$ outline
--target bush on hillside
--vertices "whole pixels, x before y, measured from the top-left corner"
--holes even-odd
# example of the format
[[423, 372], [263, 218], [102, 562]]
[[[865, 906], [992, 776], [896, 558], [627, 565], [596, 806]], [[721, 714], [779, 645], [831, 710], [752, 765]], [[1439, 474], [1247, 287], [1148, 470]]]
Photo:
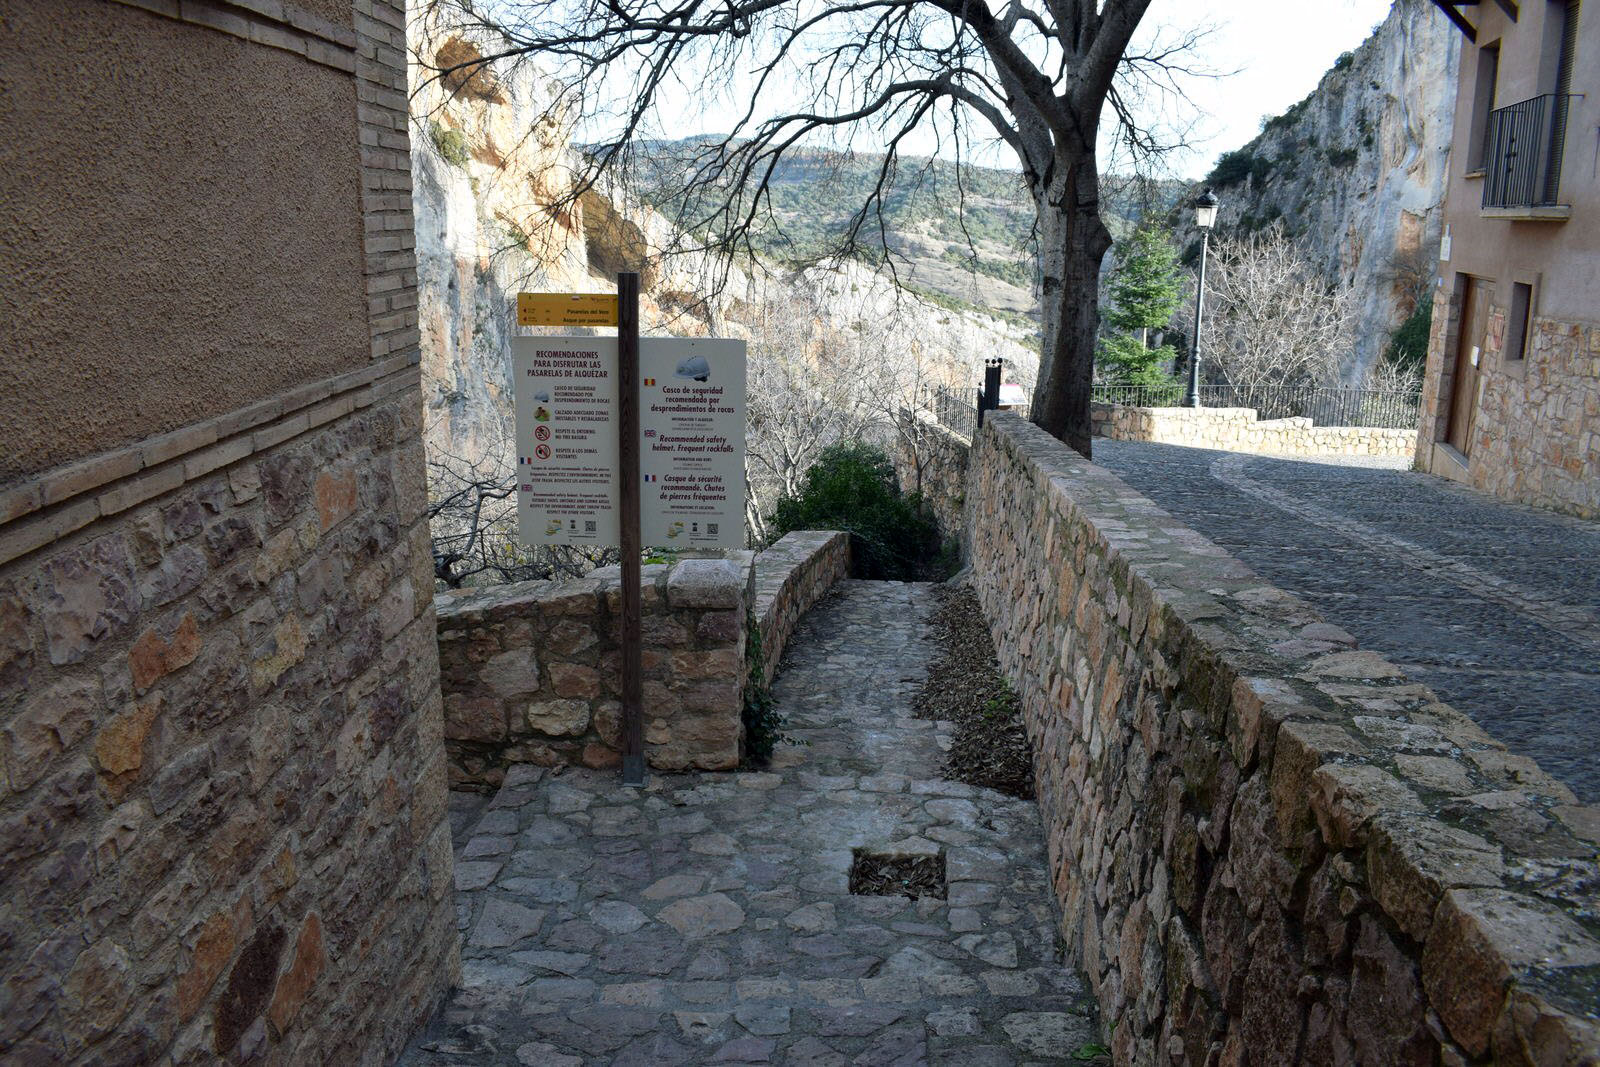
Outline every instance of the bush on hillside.
[[850, 532], [857, 576], [869, 579], [910, 581], [944, 577], [940, 537], [935, 522], [922, 511], [917, 494], [904, 495], [899, 491], [891, 461], [882, 449], [857, 441], [842, 441], [824, 449], [806, 473], [798, 495], [780, 500], [770, 523], [773, 541], [794, 530], [827, 529]]
[[1433, 310], [1431, 298], [1426, 297], [1418, 301], [1415, 311], [1394, 331], [1386, 352], [1386, 359], [1398, 366], [1421, 375], [1426, 362]]

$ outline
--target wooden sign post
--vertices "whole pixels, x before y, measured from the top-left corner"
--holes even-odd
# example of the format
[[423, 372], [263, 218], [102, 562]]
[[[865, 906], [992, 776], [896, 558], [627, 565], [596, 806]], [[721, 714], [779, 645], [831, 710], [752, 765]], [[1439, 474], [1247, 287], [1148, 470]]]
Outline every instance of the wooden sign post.
[[622, 700], [621, 736], [624, 785], [643, 786], [645, 773], [642, 716], [642, 619], [641, 574], [642, 548], [640, 490], [639, 273], [621, 271], [618, 276], [617, 316], [618, 336], [618, 403], [620, 518], [620, 549], [622, 616], [620, 629]]

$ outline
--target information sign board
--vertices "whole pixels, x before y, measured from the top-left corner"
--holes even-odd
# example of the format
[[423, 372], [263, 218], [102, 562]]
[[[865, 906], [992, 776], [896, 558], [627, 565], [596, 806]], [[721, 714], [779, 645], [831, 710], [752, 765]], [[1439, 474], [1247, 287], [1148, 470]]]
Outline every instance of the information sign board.
[[640, 344], [641, 446], [640, 452], [642, 533], [644, 544], [672, 548], [744, 548], [745, 341], [722, 339], [642, 338]]
[[519, 337], [513, 339], [514, 401], [518, 480], [517, 509], [521, 540], [528, 545], [563, 545], [616, 546], [620, 541], [617, 409], [617, 339], [613, 337]]
[[519, 293], [517, 299], [517, 318], [519, 326], [577, 326], [600, 327], [614, 326], [618, 324], [619, 309], [618, 296], [611, 294]]

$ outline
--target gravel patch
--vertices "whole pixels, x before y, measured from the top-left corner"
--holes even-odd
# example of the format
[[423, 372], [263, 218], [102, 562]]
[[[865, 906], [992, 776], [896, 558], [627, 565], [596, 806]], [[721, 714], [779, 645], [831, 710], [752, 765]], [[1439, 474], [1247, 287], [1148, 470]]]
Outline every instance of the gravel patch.
[[993, 789], [1010, 796], [1027, 799], [1034, 797], [1032, 753], [1021, 718], [1019, 700], [999, 671], [993, 643], [976, 596], [970, 588], [944, 586], [934, 592], [938, 605], [928, 623], [937, 649], [924, 686], [912, 702], [918, 717], [953, 722], [953, 743], [947, 753], [945, 771], [949, 777], [971, 785]]

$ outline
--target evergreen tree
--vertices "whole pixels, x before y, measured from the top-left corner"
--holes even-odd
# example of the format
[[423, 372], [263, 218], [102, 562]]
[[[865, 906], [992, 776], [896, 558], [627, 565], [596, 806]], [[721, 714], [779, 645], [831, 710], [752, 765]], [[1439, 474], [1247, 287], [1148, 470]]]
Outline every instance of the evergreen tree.
[[1111, 330], [1102, 332], [1096, 356], [1104, 379], [1111, 383], [1147, 386], [1168, 385], [1173, 380], [1161, 370], [1161, 363], [1173, 361], [1176, 354], [1172, 346], [1148, 347], [1148, 331], [1165, 329], [1184, 298], [1177, 252], [1168, 230], [1159, 224], [1145, 223], [1119, 245], [1117, 260], [1108, 282], [1108, 307], [1104, 321]]

